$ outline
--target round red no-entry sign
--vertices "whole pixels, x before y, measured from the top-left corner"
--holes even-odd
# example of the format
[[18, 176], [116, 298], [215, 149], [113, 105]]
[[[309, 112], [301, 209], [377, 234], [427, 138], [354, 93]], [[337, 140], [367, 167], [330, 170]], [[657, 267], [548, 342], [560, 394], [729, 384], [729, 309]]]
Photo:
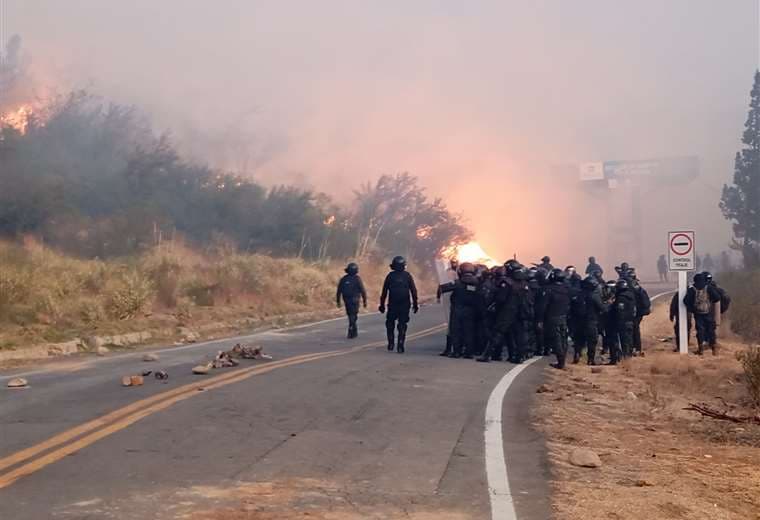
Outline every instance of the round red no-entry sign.
[[683, 233], [676, 233], [671, 237], [670, 244], [670, 249], [675, 255], [682, 256], [688, 255], [692, 250], [694, 246], [693, 240], [691, 236], [687, 234]]

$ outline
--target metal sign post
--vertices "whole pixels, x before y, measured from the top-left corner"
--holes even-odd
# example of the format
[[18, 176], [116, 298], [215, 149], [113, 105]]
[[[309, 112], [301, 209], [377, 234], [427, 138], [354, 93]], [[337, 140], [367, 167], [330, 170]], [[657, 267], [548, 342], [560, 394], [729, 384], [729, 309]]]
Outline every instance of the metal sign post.
[[687, 311], [684, 301], [687, 290], [687, 272], [695, 269], [695, 233], [692, 231], [671, 231], [668, 235], [668, 245], [669, 267], [671, 272], [675, 271], [678, 272], [679, 340], [679, 352], [682, 354], [688, 354], [688, 342]]

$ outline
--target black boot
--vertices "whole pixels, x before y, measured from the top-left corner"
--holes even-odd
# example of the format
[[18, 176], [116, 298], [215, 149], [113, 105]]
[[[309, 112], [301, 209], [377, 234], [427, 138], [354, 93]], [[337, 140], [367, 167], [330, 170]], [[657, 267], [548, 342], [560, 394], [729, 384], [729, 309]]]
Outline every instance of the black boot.
[[406, 323], [405, 325], [399, 324], [398, 327], [398, 334], [397, 353], [405, 353], [405, 347], [404, 349], [407, 327]]
[[445, 350], [438, 355], [443, 356], [450, 356], [452, 347], [451, 337], [447, 333], [446, 339], [446, 343]]
[[484, 351], [480, 356], [476, 358], [478, 362], [489, 362], [491, 361], [492, 353], [492, 347], [490, 343], [489, 343], [484, 350]]
[[387, 340], [388, 342], [387, 349], [392, 352], [394, 350], [395, 346], [394, 323], [386, 323]]
[[581, 355], [579, 349], [574, 349], [573, 361], [571, 362], [574, 364], [578, 364], [580, 360]]

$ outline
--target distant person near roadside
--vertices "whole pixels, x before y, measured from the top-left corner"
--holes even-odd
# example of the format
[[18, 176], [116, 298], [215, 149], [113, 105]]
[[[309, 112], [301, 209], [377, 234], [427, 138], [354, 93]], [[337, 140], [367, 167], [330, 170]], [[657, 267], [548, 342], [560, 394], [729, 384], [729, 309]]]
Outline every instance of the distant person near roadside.
[[602, 276], [604, 272], [602, 267], [598, 264], [595, 257], [592, 256], [588, 258], [588, 264], [584, 273], [588, 276], [594, 276], [598, 278]]
[[659, 280], [662, 282], [668, 282], [668, 264], [666, 258], [664, 254], [659, 256], [657, 263], [657, 268], [659, 275]]

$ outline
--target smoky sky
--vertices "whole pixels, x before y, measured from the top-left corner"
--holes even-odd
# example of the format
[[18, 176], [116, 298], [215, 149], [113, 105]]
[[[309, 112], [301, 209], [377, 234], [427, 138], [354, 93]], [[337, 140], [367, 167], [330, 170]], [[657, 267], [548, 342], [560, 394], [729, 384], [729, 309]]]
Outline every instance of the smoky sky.
[[668, 226], [695, 228], [704, 251], [725, 249], [731, 231], [717, 207], [721, 185], [730, 180], [744, 122], [753, 73], [758, 64], [758, 8], [756, 0], [706, 1], [691, 0], [459, 1], [357, 1], [139, 0], [127, 2], [96, 0], [7, 0], [7, 30], [22, 35], [25, 55], [41, 80], [60, 88], [87, 87], [117, 101], [143, 106], [160, 129], [169, 129], [180, 147], [198, 160], [258, 178], [267, 183], [292, 182], [316, 188], [348, 201], [352, 188], [383, 173], [411, 172], [454, 209], [464, 212], [486, 249], [501, 257], [515, 253], [532, 259], [553, 251], [575, 264], [591, 253], [612, 264], [600, 238], [607, 209], [577, 194], [577, 177], [554, 174], [552, 165], [588, 161], [698, 155], [701, 161], [701, 177], [678, 190], [650, 190], [645, 193], [645, 211], [658, 217], [647, 224], [647, 252], [654, 255]]

